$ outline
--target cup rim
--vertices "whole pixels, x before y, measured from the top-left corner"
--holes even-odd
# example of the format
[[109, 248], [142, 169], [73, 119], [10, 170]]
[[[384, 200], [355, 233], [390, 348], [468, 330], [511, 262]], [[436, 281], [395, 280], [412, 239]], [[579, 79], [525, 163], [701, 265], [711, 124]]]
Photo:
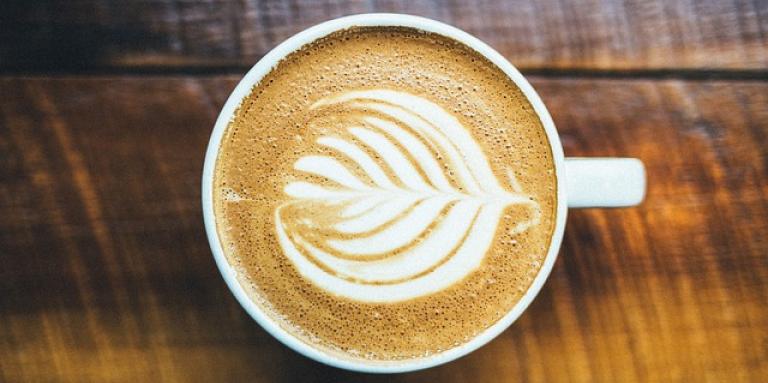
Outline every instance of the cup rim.
[[[567, 212], [567, 201], [565, 191], [565, 160], [561, 143], [553, 121], [543, 102], [530, 84], [510, 62], [490, 46], [473, 36], [455, 27], [427, 18], [403, 14], [383, 13], [369, 13], [347, 16], [323, 22], [298, 33], [279, 44], [255, 64], [245, 75], [231, 93], [217, 118], [207, 147], [202, 178], [202, 199], [203, 215], [207, 237], [217, 266], [231, 292], [245, 310], [258, 324], [279, 341], [300, 354], [328, 365], [349, 370], [371, 373], [398, 373], [420, 370], [446, 363], [466, 355], [488, 343], [506, 329], [522, 314], [542, 288], [552, 269], [558, 254], [563, 235]], [[237, 272], [227, 261], [216, 228], [213, 199], [213, 177], [221, 139], [241, 102], [250, 92], [252, 88], [278, 64], [281, 59], [305, 45], [331, 33], [355, 26], [375, 26], [408, 27], [439, 34], [465, 44], [485, 57], [504, 72], [521, 90], [533, 107], [546, 133], [554, 161], [557, 184], [557, 201], [555, 225], [546, 257], [537, 275], [520, 300], [498, 321], [466, 343], [442, 352], [422, 358], [399, 361], [366, 361], [347, 358], [329, 353], [301, 340], [282, 327], [260, 308], [247, 294], [237, 279]]]

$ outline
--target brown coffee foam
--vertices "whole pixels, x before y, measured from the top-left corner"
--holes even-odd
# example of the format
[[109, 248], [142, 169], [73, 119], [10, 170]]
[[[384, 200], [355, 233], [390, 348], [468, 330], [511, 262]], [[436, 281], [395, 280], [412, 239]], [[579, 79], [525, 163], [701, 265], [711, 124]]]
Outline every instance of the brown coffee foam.
[[[514, 306], [531, 283], [544, 260], [554, 227], [556, 187], [552, 156], [545, 133], [529, 102], [517, 87], [499, 69], [466, 46], [444, 37], [402, 28], [356, 28], [316, 41], [284, 59], [243, 101], [223, 137], [215, 169], [214, 202], [217, 227], [227, 258], [240, 272], [239, 279], [254, 300], [285, 329], [317, 347], [350, 357], [378, 360], [399, 360], [434, 354], [462, 344], [492, 325]], [[524, 191], [538, 203], [543, 213], [539, 224], [518, 235], [507, 234], [517, 223], [530, 218], [531, 210], [515, 204], [509, 207], [501, 221], [493, 243], [481, 266], [459, 283], [433, 295], [397, 303], [377, 304], [354, 301], [329, 294], [301, 277], [283, 253], [275, 235], [274, 210], [288, 200], [282, 189], [299, 176], [292, 168], [299, 156], [321, 152], [315, 141], [321, 135], [344, 128], [343, 119], [320, 118], [308, 109], [317, 100], [342, 91], [375, 88], [399, 89], [429, 99], [455, 115], [481, 145], [497, 178], [507, 186], [506, 170], [511, 168]], [[337, 108], [322, 113], [342, 113], [344, 108]]]

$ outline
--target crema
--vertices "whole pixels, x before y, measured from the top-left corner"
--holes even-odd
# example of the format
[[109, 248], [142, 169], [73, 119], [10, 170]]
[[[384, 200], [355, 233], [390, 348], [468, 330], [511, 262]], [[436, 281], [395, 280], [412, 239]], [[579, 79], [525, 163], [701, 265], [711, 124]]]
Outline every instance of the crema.
[[352, 358], [387, 361], [423, 357], [463, 344], [496, 322], [521, 298], [540, 268], [552, 238], [557, 190], [552, 154], [543, 127], [527, 99], [506, 75], [482, 56], [455, 40], [407, 28], [367, 27], [340, 31], [307, 45], [286, 57], [244, 99], [225, 133], [216, 163], [214, 184], [216, 225], [227, 257], [249, 295], [282, 326], [315, 347]]

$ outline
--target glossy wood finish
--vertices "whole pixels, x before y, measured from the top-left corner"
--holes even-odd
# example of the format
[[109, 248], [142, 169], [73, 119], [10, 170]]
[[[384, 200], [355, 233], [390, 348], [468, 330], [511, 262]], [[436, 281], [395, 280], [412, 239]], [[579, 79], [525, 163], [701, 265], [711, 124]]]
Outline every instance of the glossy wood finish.
[[[161, 0], [136, 2], [81, 0], [65, 1], [1, 1], [0, 6], [0, 382], [46, 381], [83, 382], [87, 381], [420, 382], [765, 382], [768, 375], [768, 2], [758, 0], [616, 1], [612, 0], [472, 1], [181, 1]], [[392, 376], [363, 375], [327, 367], [293, 353], [262, 330], [237, 304], [216, 270], [203, 230], [200, 203], [200, 180], [204, 150], [219, 109], [243, 73], [276, 43], [308, 26], [338, 16], [367, 12], [404, 12], [449, 22], [487, 41], [529, 75], [556, 120], [567, 156], [639, 156], [648, 167], [648, 199], [639, 208], [571, 210], [560, 256], [543, 291], [517, 323], [485, 347], [456, 362], [425, 371]]]
[[604, 0], [474, 1], [413, 0], [409, 1], [346, 0], [329, 2], [312, 0], [271, 1], [169, 0], [143, 1], [89, 0], [59, 1], [16, 1], [8, 0], [0, 8], [0, 68], [17, 72], [64, 71], [167, 71], [173, 68], [202, 71], [225, 69], [235, 70], [249, 67], [271, 48], [294, 33], [319, 22], [349, 14], [373, 12], [395, 12], [425, 16], [458, 26], [486, 41], [524, 70], [610, 70], [675, 69], [764, 70], [768, 56], [768, 2], [757, 0], [674, 0], [608, 1]]
[[624, 155], [640, 157], [648, 167], [649, 187], [646, 203], [633, 209], [571, 211], [561, 255], [545, 288], [520, 320], [489, 345], [456, 362], [426, 371], [389, 377], [357, 374], [323, 366], [292, 352], [265, 333], [235, 302], [215, 268], [202, 227], [199, 184], [205, 146], [217, 112], [239, 77], [235, 76], [99, 76], [95, 77], [31, 78], [5, 77], [0, 80], [0, 294], [0, 381], [285, 381], [400, 381], [404, 382], [495, 381], [565, 382], [570, 381], [765, 381], [768, 376], [768, 157], [768, 83], [757, 81], [708, 81], [533, 78], [533, 83], [549, 107], [560, 130], [567, 155]]

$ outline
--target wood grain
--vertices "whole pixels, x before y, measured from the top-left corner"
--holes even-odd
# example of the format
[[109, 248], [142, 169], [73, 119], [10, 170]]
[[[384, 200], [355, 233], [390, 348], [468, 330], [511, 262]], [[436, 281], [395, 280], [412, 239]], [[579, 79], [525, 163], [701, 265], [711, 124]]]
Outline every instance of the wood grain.
[[467, 1], [416, 0], [412, 1], [324, 1], [304, 0], [276, 1], [162, 0], [141, 2], [77, 0], [73, 1], [4, 1], [0, 10], [0, 71], [28, 72], [51, 71], [185, 70], [190, 71], [230, 69], [239, 71], [252, 65], [273, 46], [301, 30], [322, 21], [350, 14], [372, 12], [394, 12], [426, 16], [458, 26], [486, 41], [523, 70], [665, 70], [679, 68], [698, 70], [766, 69], [768, 62], [768, 2], [748, 0], [721, 1], [717, 0], [641, 0], [621, 1], [617, 0]]
[[687, 81], [534, 79], [534, 84], [554, 115], [568, 155], [624, 155], [642, 158], [648, 167], [649, 187], [646, 203], [633, 209], [571, 211], [562, 251], [547, 286], [520, 320], [489, 345], [458, 361], [426, 371], [387, 377], [356, 374], [326, 367], [295, 354], [265, 333], [239, 307], [218, 275], [204, 235], [200, 207], [199, 183], [204, 150], [215, 117], [237, 77], [122, 77], [0, 78], [0, 326], [0, 381], [257, 381], [400, 381], [404, 382], [499, 381], [562, 382], [599, 381], [714, 381], [755, 382], [768, 380], [768, 152], [768, 84], [756, 81]]

